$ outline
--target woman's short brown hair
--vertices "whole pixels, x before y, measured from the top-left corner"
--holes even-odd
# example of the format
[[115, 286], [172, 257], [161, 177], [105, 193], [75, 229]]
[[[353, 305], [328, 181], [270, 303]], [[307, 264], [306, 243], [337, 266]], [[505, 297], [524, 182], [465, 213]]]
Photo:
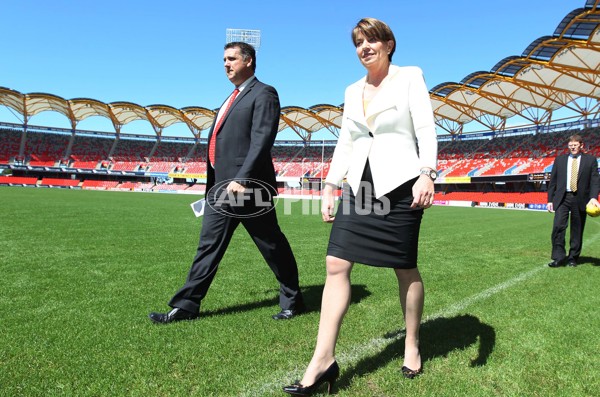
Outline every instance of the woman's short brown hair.
[[374, 39], [382, 42], [393, 41], [393, 46], [388, 57], [389, 61], [392, 62], [392, 57], [395, 51], [396, 41], [393, 32], [387, 24], [375, 18], [362, 18], [353, 29], [351, 36], [354, 44], [356, 47], [358, 34], [361, 33], [369, 40]]

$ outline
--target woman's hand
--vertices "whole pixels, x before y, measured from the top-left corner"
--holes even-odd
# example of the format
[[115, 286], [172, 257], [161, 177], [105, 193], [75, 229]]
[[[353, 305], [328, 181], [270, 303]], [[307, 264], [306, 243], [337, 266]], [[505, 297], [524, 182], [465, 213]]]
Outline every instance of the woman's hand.
[[434, 184], [433, 180], [426, 175], [420, 175], [419, 177], [413, 186], [412, 191], [414, 199], [411, 205], [411, 208], [421, 208], [425, 209], [431, 207], [434, 201]]
[[330, 184], [326, 184], [322, 192], [322, 199], [321, 212], [323, 221], [329, 223], [333, 222], [335, 218], [333, 215], [334, 213], [335, 200], [334, 199], [334, 189]]

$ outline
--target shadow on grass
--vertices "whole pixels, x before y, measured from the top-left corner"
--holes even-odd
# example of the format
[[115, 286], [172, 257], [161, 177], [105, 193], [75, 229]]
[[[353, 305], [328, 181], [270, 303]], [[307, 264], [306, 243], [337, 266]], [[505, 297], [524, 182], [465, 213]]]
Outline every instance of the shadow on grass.
[[[462, 350], [478, 342], [478, 356], [471, 360], [470, 367], [476, 367], [485, 365], [495, 346], [496, 333], [492, 327], [479, 321], [477, 317], [470, 315], [461, 315], [450, 318], [439, 318], [428, 321], [422, 324], [420, 334], [421, 356], [424, 370], [426, 371], [426, 362], [437, 357], [445, 357], [454, 350]], [[363, 376], [385, 366], [396, 358], [401, 357], [404, 350], [404, 329], [387, 333], [384, 337], [388, 339], [396, 339], [377, 354], [364, 358], [343, 372], [336, 386], [340, 389], [344, 389], [349, 387], [353, 378], [357, 376]], [[399, 365], [398, 370], [398, 378], [402, 377]]]
[[600, 259], [598, 258], [589, 257], [581, 256], [578, 260], [578, 264], [582, 265], [583, 264], [590, 264], [593, 266], [600, 266]]
[[[202, 317], [208, 317], [222, 315], [233, 314], [241, 312], [249, 311], [265, 307], [277, 306], [279, 303], [279, 296], [270, 299], [266, 299], [254, 302], [236, 305], [214, 310], [202, 311], [200, 313]], [[324, 285], [312, 285], [310, 286], [302, 286], [301, 288], [306, 307], [306, 313], [316, 312], [320, 311], [321, 299]], [[359, 284], [357, 285], [352, 285], [351, 300], [351, 304], [355, 304], [372, 294], [365, 286]]]

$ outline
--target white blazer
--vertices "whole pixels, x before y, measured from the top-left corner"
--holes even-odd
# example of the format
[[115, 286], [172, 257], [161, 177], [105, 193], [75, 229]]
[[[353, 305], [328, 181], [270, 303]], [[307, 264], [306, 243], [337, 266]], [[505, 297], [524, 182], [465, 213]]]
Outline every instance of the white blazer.
[[344, 177], [356, 194], [368, 157], [374, 184], [374, 195], [379, 198], [406, 182], [418, 176], [422, 167], [437, 169], [437, 137], [431, 102], [421, 69], [417, 67], [401, 67], [390, 65], [387, 80], [369, 104], [365, 114], [363, 104], [363, 91], [367, 76], [346, 88], [341, 129], [326, 182], [339, 186]]

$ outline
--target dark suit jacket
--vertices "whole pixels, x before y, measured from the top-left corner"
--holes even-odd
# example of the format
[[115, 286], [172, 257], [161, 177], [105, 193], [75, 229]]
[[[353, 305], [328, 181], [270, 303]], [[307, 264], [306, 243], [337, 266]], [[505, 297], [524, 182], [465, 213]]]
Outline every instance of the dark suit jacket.
[[[598, 166], [596, 158], [594, 156], [582, 153], [580, 161], [578, 173], [577, 196], [577, 200], [580, 211], [585, 211], [585, 207], [591, 198], [598, 198], [600, 186], [600, 178], [598, 172]], [[560, 155], [555, 160], [551, 173], [551, 178], [548, 187], [548, 202], [552, 203], [555, 210], [561, 203], [565, 197], [567, 176], [570, 171], [567, 169], [568, 159], [568, 155]]]
[[[274, 88], [259, 81], [255, 78], [236, 98], [224, 119], [221, 128], [216, 138], [215, 168], [207, 160], [207, 191], [216, 184], [231, 179], [238, 181], [249, 179], [259, 180], [272, 188], [272, 194], [277, 194], [275, 172], [271, 155], [271, 149], [273, 145], [278, 131], [280, 112], [280, 104], [277, 92]], [[209, 143], [215, 126], [214, 122], [208, 136]]]

